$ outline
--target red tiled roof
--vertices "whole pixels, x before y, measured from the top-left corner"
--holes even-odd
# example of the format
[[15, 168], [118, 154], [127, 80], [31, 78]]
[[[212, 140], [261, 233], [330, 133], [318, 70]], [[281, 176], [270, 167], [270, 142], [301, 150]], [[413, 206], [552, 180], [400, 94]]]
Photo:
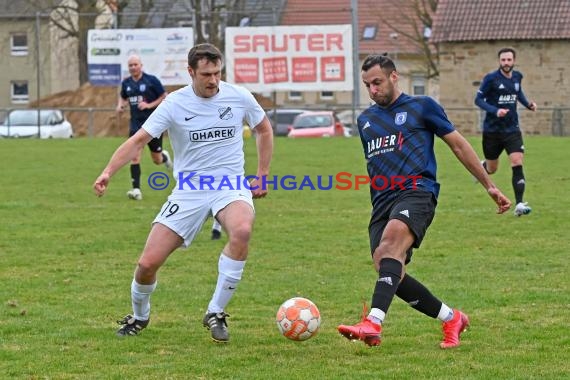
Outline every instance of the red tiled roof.
[[483, 40], [507, 40], [566, 39], [570, 38], [570, 0], [477, 0], [439, 0], [438, 6], [433, 25], [432, 42], [466, 41]]
[[[376, 53], [417, 53], [421, 51], [411, 39], [406, 38], [404, 34], [414, 35], [414, 25], [408, 21], [412, 11], [410, 7], [406, 7], [403, 3], [411, 3], [411, 0], [358, 0], [358, 22], [359, 49], [361, 54]], [[351, 0], [288, 0], [283, 12], [280, 25], [319, 25], [352, 24]], [[364, 28], [369, 25], [377, 27], [375, 39], [361, 39]], [[393, 29], [381, 20], [388, 20], [398, 26], [401, 33], [395, 38]]]

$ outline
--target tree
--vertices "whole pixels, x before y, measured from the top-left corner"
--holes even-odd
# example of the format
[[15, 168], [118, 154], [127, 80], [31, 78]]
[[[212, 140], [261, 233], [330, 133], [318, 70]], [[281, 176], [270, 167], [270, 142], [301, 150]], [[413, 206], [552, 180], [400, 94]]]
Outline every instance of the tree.
[[225, 26], [237, 26], [246, 13], [245, 12], [246, 0], [227, 0], [223, 1], [209, 0], [192, 0], [190, 1], [196, 23], [195, 31], [196, 35], [196, 43], [200, 43], [209, 42], [219, 47], [223, 51], [225, 44], [225, 37], [224, 30]]
[[[60, 33], [60, 39], [72, 39], [77, 41], [77, 50], [76, 55], [79, 65], [79, 80], [80, 84], [88, 83], [88, 68], [86, 59], [87, 55], [87, 39], [88, 31], [97, 27], [109, 27], [112, 18], [108, 16], [107, 21], [103, 21], [103, 25], [99, 24], [100, 20], [99, 17], [105, 13], [110, 11], [109, 4], [118, 2], [111, 0], [81, 0], [77, 1], [69, 0], [53, 0], [49, 1], [31, 0], [26, 0], [38, 11], [49, 16], [49, 21]], [[119, 3], [128, 3], [128, 1], [123, 1]]]
[[[152, 24], [156, 27], [156, 23], [152, 22], [152, 18], [157, 16], [162, 17], [162, 26], [166, 26], [168, 16], [167, 12], [155, 12], [155, 1], [150, 0], [26, 0], [33, 9], [49, 16], [50, 23], [60, 31], [61, 39], [71, 39], [77, 42], [77, 50], [76, 55], [79, 66], [79, 80], [80, 84], [88, 83], [87, 47], [89, 30], [97, 28], [121, 28], [128, 8], [137, 7], [137, 18], [132, 28], [145, 28]], [[246, 0], [188, 0], [183, 3], [187, 8], [187, 19], [195, 25], [196, 43], [209, 42], [214, 44], [224, 51], [224, 30], [226, 26], [237, 26], [245, 15], [257, 11], [249, 8], [249, 13], [245, 12]], [[260, 9], [268, 0], [257, 0], [254, 8]]]
[[371, 10], [375, 15], [377, 14], [380, 21], [389, 27], [397, 36], [401, 36], [412, 42], [423, 54], [428, 78], [434, 78], [439, 76], [439, 50], [437, 45], [430, 42], [429, 38], [433, 24], [433, 16], [437, 10], [438, 0], [385, 0], [386, 7], [392, 7], [396, 12], [387, 12], [391, 15], [398, 14], [398, 18], [389, 18], [385, 17], [383, 12], [376, 10]]

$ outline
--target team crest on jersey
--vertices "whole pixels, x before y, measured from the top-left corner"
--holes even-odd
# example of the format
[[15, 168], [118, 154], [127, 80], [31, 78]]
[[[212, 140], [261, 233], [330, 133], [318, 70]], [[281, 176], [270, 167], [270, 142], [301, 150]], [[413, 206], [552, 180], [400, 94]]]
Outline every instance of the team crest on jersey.
[[402, 125], [406, 122], [407, 118], [407, 112], [400, 112], [395, 115], [395, 124], [398, 125]]
[[142, 83], [144, 84], [140, 84], [139, 88], [140, 92], [144, 92], [146, 89], [146, 84]]
[[514, 83], [515, 90], [518, 92], [520, 88], [520, 84], [517, 82], [518, 83]]
[[231, 111], [231, 107], [224, 107], [218, 109], [219, 114], [219, 118], [223, 120], [228, 120], [232, 118], [233, 116], [232, 112]]

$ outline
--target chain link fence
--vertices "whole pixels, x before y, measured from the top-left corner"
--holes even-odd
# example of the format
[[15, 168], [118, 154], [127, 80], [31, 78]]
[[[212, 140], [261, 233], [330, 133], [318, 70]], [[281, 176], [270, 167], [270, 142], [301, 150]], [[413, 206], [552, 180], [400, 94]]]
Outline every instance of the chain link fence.
[[[128, 111], [119, 114], [112, 108], [74, 107], [54, 107], [63, 111], [66, 118], [73, 125], [74, 137], [83, 137], [128, 136], [129, 120]], [[519, 113], [521, 128], [525, 135], [537, 135], [570, 136], [570, 108], [546, 108], [532, 112], [523, 110]], [[459, 131], [466, 135], [475, 135], [481, 133], [484, 114], [477, 109], [469, 108], [447, 108], [446, 113]], [[355, 118], [362, 110], [353, 110], [350, 105], [334, 104], [327, 105], [311, 105], [306, 107], [307, 110], [334, 110], [338, 114], [344, 115], [341, 120], [348, 127], [352, 128], [354, 136], [356, 131], [355, 126]], [[11, 109], [0, 109], [0, 119], [2, 123]]]

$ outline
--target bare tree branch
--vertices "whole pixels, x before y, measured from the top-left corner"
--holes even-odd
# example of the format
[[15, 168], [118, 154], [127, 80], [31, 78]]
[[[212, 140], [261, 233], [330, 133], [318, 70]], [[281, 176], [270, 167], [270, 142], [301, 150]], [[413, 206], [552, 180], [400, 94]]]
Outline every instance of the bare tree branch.
[[[414, 46], [424, 55], [424, 61], [426, 68], [427, 78], [434, 78], [439, 76], [439, 53], [437, 45], [431, 43], [425, 32], [430, 31], [433, 25], [433, 16], [437, 10], [438, 0], [388, 0], [386, 7], [390, 7], [397, 10], [398, 18], [396, 19], [386, 17], [386, 12], [370, 10], [378, 16], [379, 20], [391, 30], [408, 40]], [[393, 15], [394, 11], [387, 14]]]

